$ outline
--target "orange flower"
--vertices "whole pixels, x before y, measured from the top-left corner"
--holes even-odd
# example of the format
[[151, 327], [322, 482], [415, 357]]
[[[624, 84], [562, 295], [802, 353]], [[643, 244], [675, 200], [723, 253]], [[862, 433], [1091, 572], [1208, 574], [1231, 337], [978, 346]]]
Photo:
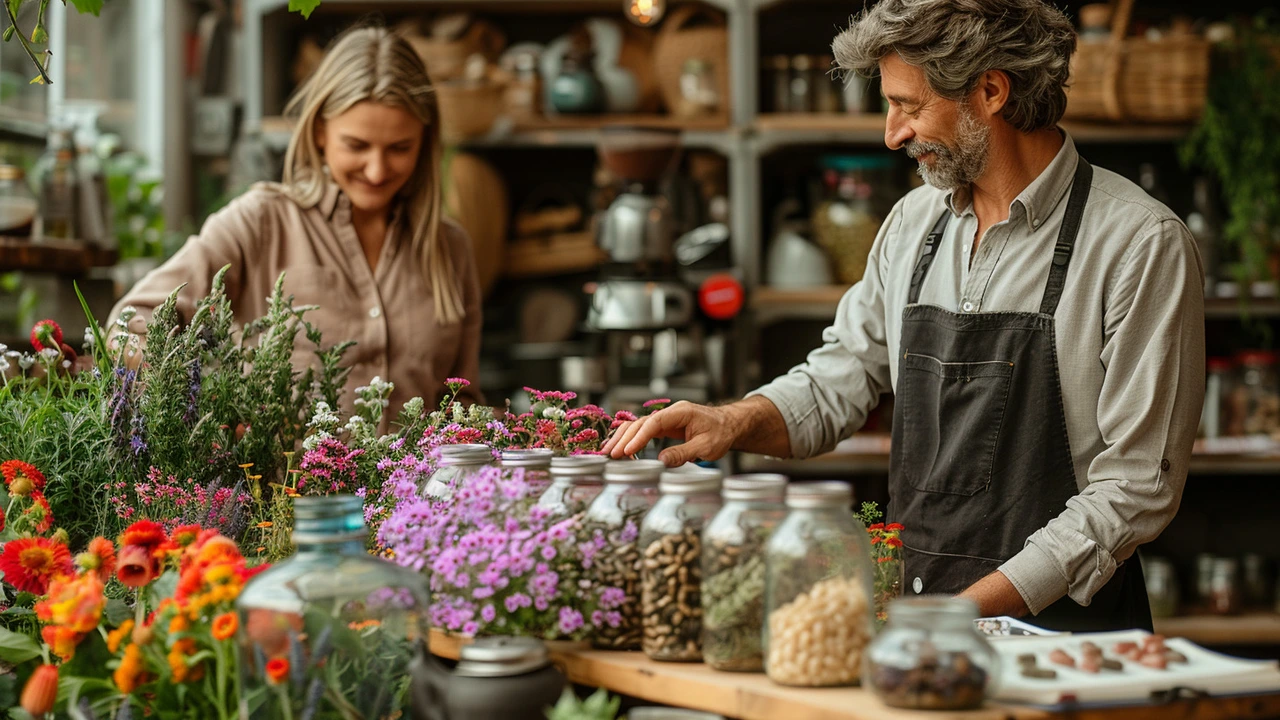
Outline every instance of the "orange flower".
[[876, 523], [868, 527], [868, 531], [872, 531], [872, 532], [884, 530], [885, 528], [884, 523]]
[[[34, 490], [41, 491], [46, 487], [46, 480], [42, 473], [33, 465], [19, 460], [8, 460], [0, 465], [0, 472], [3, 476], [9, 493], [16, 496], [24, 496]], [[15, 487], [14, 483], [20, 479], [24, 480]]]
[[51, 651], [65, 662], [70, 660], [74, 657], [77, 646], [84, 636], [66, 627], [57, 625], [46, 625], [41, 632], [42, 639], [49, 645]]
[[130, 643], [125, 649], [124, 656], [119, 667], [113, 672], [113, 679], [115, 683], [124, 694], [129, 694], [135, 691], [143, 681], [144, 673], [143, 658], [142, 653], [138, 645]]
[[141, 545], [125, 545], [120, 552], [117, 575], [121, 583], [129, 587], [138, 588], [147, 585], [159, 576], [161, 569], [160, 561], [151, 550]]
[[131, 545], [139, 545], [154, 549], [163, 543], [167, 539], [162, 525], [150, 520], [139, 520], [128, 527], [120, 537], [120, 544], [124, 546]]
[[289, 661], [283, 657], [277, 657], [268, 661], [265, 670], [268, 681], [273, 685], [282, 683], [288, 676], [290, 669]]
[[190, 625], [186, 618], [180, 615], [175, 615], [170, 621], [168, 627], [168, 634], [175, 635], [187, 631], [190, 627]]
[[170, 535], [171, 542], [179, 547], [184, 548], [195, 542], [203, 529], [198, 525], [186, 525], [175, 528]]
[[47, 598], [37, 603], [35, 609], [37, 616], [44, 622], [64, 627], [74, 633], [81, 634], [91, 632], [97, 628], [106, 602], [103, 583], [93, 574], [86, 574], [75, 578], [61, 577], [55, 578], [49, 585]]
[[870, 539], [870, 545], [876, 545], [878, 544], [884, 539], [878, 535], [873, 535]]
[[891, 532], [899, 532], [905, 529], [904, 526], [898, 523], [889, 523], [885, 528], [886, 531]]
[[36, 519], [37, 523], [35, 527], [36, 532], [40, 534], [46, 533], [53, 527], [54, 519], [48, 500], [40, 490], [33, 490], [30, 495], [33, 504], [23, 511], [23, 515], [30, 515]]
[[47, 592], [49, 581], [60, 575], [70, 575], [73, 571], [71, 556], [66, 546], [45, 538], [22, 538], [7, 542], [0, 557], [0, 569], [5, 581], [20, 591], [43, 595]]
[[899, 538], [895, 537], [888, 537], [885, 542], [888, 546], [894, 548], [899, 548], [903, 547], [903, 542]]
[[57, 697], [58, 675], [58, 668], [52, 665], [39, 665], [30, 677], [23, 691], [20, 702], [22, 708], [33, 717], [41, 717], [53, 710]]
[[117, 562], [114, 543], [104, 538], [98, 537], [89, 542], [87, 551], [76, 556], [76, 562], [82, 569], [95, 573], [99, 579], [105, 584], [114, 573]]
[[216, 640], [221, 641], [229, 639], [234, 635], [238, 628], [238, 616], [233, 612], [227, 612], [216, 617], [213, 622], [212, 627], [212, 635]]
[[189, 639], [183, 639], [176, 642], [167, 655], [167, 659], [174, 682], [183, 682], [189, 679], [191, 668], [188, 663], [190, 656], [195, 652], [195, 642]]
[[134, 620], [128, 619], [117, 628], [109, 632], [107, 639], [107, 646], [110, 652], [114, 654], [119, 650], [121, 643], [129, 637], [135, 625]]

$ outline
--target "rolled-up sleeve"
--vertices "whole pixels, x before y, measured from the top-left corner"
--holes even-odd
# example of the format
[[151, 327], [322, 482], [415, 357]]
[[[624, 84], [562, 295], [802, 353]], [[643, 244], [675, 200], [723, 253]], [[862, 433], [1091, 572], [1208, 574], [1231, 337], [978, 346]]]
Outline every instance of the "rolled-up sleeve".
[[793, 457], [803, 458], [829, 451], [864, 424], [869, 413], [892, 385], [886, 337], [885, 290], [891, 248], [901, 226], [901, 201], [881, 226], [871, 250], [863, 279], [849, 290], [840, 301], [834, 322], [823, 332], [823, 345], [811, 352], [804, 363], [750, 394], [766, 397], [778, 408], [787, 426]]
[[1000, 567], [1035, 614], [1065, 595], [1085, 606], [1139, 546], [1156, 538], [1175, 516], [1182, 495], [1204, 398], [1204, 323], [1203, 268], [1193, 239], [1181, 221], [1165, 220], [1131, 246], [1121, 266], [1108, 299], [1104, 319], [1105, 335], [1101, 358], [1105, 376], [1098, 406], [1098, 422], [1106, 447], [1088, 466], [1088, 485], [1068, 502], [1064, 512], [1028, 538], [1024, 549]]

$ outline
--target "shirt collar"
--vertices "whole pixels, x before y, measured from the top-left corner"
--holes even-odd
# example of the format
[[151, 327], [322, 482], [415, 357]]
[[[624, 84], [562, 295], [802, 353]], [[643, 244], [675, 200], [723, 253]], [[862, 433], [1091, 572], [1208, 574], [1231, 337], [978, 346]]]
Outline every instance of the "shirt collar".
[[[1063, 144], [1056, 156], [1037, 178], [1016, 197], [1010, 207], [1010, 219], [1014, 217], [1014, 205], [1021, 205], [1028, 221], [1034, 229], [1047, 218], [1070, 189], [1079, 159], [1079, 154], [1070, 135], [1062, 130]], [[973, 213], [970, 189], [965, 187], [946, 192], [945, 206], [957, 217]]]
[[[335, 182], [328, 182], [320, 201], [318, 207], [324, 217], [329, 221], [333, 221], [335, 212], [340, 208], [350, 217], [350, 200]], [[398, 198], [393, 204], [389, 225], [395, 225], [403, 219], [405, 202]]]

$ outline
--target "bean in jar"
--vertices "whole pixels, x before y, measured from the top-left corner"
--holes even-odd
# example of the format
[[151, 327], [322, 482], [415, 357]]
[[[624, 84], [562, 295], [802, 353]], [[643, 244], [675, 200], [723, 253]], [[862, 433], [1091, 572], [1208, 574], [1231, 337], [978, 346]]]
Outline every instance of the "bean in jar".
[[703, 629], [702, 640], [704, 662], [720, 671], [755, 672], [763, 669], [764, 652], [762, 643], [765, 615], [765, 543], [787, 512], [783, 500], [788, 478], [780, 475], [759, 474], [734, 476], [724, 480], [722, 493], [723, 507], [708, 524], [703, 533], [702, 580]]
[[869, 648], [865, 682], [887, 705], [910, 709], [959, 710], [976, 708], [983, 703], [991, 678], [998, 676], [999, 657], [975, 625], [978, 614], [977, 606], [970, 600], [944, 596], [921, 596], [895, 600], [890, 606], [888, 623]]
[[851, 513], [852, 493], [849, 484], [836, 482], [793, 483], [786, 491], [788, 513], [766, 545], [766, 602], [765, 669], [770, 679], [780, 684], [802, 686], [831, 686], [856, 684], [862, 675], [863, 653], [872, 635], [871, 547], [865, 528]]
[[645, 518], [641, 530], [641, 544], [644, 556], [642, 574], [643, 651], [652, 659], [663, 661], [701, 661], [702, 608], [701, 603], [701, 535], [704, 524], [720, 509], [721, 474], [717, 471], [693, 467], [687, 471], [663, 473], [659, 487], [662, 496]]

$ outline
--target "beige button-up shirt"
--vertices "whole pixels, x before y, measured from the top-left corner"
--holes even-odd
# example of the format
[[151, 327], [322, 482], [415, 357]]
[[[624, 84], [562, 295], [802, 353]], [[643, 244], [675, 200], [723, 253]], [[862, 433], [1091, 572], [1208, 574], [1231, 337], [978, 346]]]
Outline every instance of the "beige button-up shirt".
[[[395, 385], [384, 419], [384, 430], [406, 401], [420, 395], [431, 409], [440, 401], [446, 377], [464, 377], [473, 383], [463, 401], [481, 401], [477, 380], [482, 315], [480, 290], [470, 240], [455, 223], [443, 222], [446, 250], [454, 260], [466, 313], [461, 323], [437, 325], [430, 285], [409, 249], [406, 224], [393, 219], [376, 268], [370, 267], [352, 223], [350, 201], [333, 183], [315, 207], [301, 207], [272, 184], [259, 184], [207, 219], [199, 235], [191, 238], [173, 258], [141, 280], [111, 311], [114, 320], [126, 305], [139, 310], [130, 330], [143, 331], [151, 313], [178, 285], [187, 284], [179, 298], [179, 310], [186, 321], [193, 317], [194, 302], [208, 294], [214, 274], [227, 264], [226, 287], [238, 324], [264, 316], [276, 279], [284, 271], [284, 293], [294, 295], [294, 305], [319, 305], [304, 317], [320, 329], [326, 347], [350, 340], [358, 343], [346, 352], [344, 364], [353, 368], [340, 402], [346, 414], [353, 411], [354, 390], [377, 376]], [[313, 361], [315, 345], [299, 334], [292, 359], [300, 369]]]
[[[1079, 492], [1058, 517], [1028, 539], [1023, 550], [1000, 567], [1035, 613], [1066, 594], [1084, 606], [1139, 545], [1153, 540], [1173, 518], [1180, 501], [1204, 399], [1203, 267], [1194, 239], [1181, 220], [1124, 177], [1097, 167], [1055, 322], [1057, 357], [1068, 434]], [[902, 320], [912, 273], [928, 232], [943, 211], [953, 212], [919, 301], [957, 312], [1038, 312], [1079, 153], [1068, 136], [1058, 154], [1044, 172], [1011, 203], [1008, 219], [990, 227], [970, 260], [978, 221], [966, 192], [947, 193], [925, 185], [900, 199], [883, 225], [871, 251], [865, 277], [842, 298], [834, 321], [806, 362], [756, 392], [774, 402], [787, 422], [793, 455], [804, 457], [826, 452], [861, 426], [881, 394], [896, 386]]]

